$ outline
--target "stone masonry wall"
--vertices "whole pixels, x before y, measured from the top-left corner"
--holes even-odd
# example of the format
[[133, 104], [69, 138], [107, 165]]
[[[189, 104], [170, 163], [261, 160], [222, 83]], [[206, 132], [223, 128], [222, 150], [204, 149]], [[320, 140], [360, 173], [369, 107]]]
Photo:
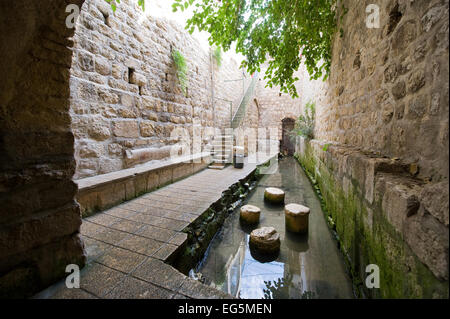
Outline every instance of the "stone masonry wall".
[[[421, 1], [391, 0], [379, 0], [377, 1], [343, 1], [349, 10], [341, 26], [344, 31], [343, 38], [336, 36], [333, 45], [331, 74], [328, 83], [309, 88], [314, 92], [322, 89], [323, 97], [317, 108], [316, 138], [359, 147], [367, 150], [374, 151], [386, 156], [401, 158], [417, 164], [419, 168], [418, 175], [422, 178], [435, 181], [448, 180], [449, 145], [448, 140], [449, 85], [448, 78], [448, 1], [444, 0]], [[367, 29], [365, 22], [366, 17], [365, 8], [370, 3], [377, 4], [380, 8], [380, 29]]]
[[[343, 38], [337, 34], [334, 40], [331, 73], [327, 82], [301, 80], [302, 108], [308, 100], [316, 101], [316, 119], [315, 140], [303, 144], [299, 150], [300, 162], [304, 165], [319, 187], [340, 239], [342, 250], [347, 254], [355, 277], [363, 283], [366, 265], [372, 263], [379, 265], [381, 273], [381, 290], [364, 292], [375, 297], [448, 297], [448, 237], [449, 200], [448, 165], [449, 161], [448, 116], [449, 109], [448, 16], [448, 1], [433, 0], [429, 1], [343, 1], [349, 10], [339, 28], [343, 29]], [[377, 4], [380, 9], [380, 29], [366, 28], [366, 7], [370, 4]]]
[[66, 10], [68, 4], [82, 5], [82, 0], [53, 1], [49, 0], [35, 1], [17, 0], [13, 1], [0, 1], [0, 57], [0, 68], [2, 76], [0, 80], [0, 298], [21, 298], [28, 297], [65, 276], [66, 266], [70, 264], [84, 266], [85, 258], [79, 232], [81, 221], [79, 205], [74, 199], [78, 186], [71, 180], [75, 170], [73, 151], [74, 139], [70, 126], [69, 103], [69, 71], [71, 64], [73, 43], [69, 39], [73, 34], [73, 29], [65, 28]]
[[[355, 147], [331, 145], [327, 147], [324, 141], [299, 139], [297, 150], [298, 158], [312, 180], [320, 190], [327, 214], [326, 218], [332, 228], [336, 231], [340, 249], [344, 253], [360, 296], [368, 296], [374, 298], [448, 298], [449, 241], [448, 222], [448, 183], [427, 183], [415, 177], [411, 172], [410, 165], [400, 161], [375, 156], [371, 153], [364, 153]], [[370, 264], [378, 265], [380, 284], [379, 289], [368, 289], [365, 284], [367, 275], [366, 268]]]
[[[282, 136], [282, 120], [285, 118], [297, 119], [300, 114], [301, 109], [302, 93], [300, 89], [302, 81], [299, 81], [295, 84], [298, 90], [300, 97], [292, 100], [291, 96], [285, 93], [280, 93], [280, 87], [266, 87], [267, 81], [263, 79], [262, 75], [257, 87], [256, 95], [259, 108], [260, 117], [259, 122], [259, 126], [263, 128], [277, 128], [278, 134], [278, 140], [281, 140]], [[299, 71], [294, 74], [294, 76], [300, 76], [303, 74]], [[262, 74], [266, 71], [263, 69]]]
[[[225, 55], [220, 68], [210, 57], [209, 52], [203, 52], [199, 43], [180, 26], [169, 20], [152, 17], [144, 18], [142, 11], [133, 0], [123, 1], [114, 14], [104, 0], [87, 0], [83, 7], [74, 39], [74, 58], [71, 73], [71, 104], [72, 126], [75, 137], [75, 155], [77, 162], [76, 179], [117, 171], [131, 166], [124, 159], [124, 151], [145, 148], [154, 148], [155, 160], [162, 160], [168, 157], [163, 147], [177, 143], [178, 138], [170, 138], [174, 128], [186, 128], [192, 137], [193, 123], [205, 127], [224, 127], [228, 125], [230, 117], [230, 103], [215, 99], [212, 104], [212, 96], [233, 101], [235, 106], [239, 103], [243, 82], [224, 82], [244, 77], [238, 63]], [[171, 55], [173, 47], [177, 49], [186, 57], [188, 68], [188, 94], [184, 96], [179, 85]]]

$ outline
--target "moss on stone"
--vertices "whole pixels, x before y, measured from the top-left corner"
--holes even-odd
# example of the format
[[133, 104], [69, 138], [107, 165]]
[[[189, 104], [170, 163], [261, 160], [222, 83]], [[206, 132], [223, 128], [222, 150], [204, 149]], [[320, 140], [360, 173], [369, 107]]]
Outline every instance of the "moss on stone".
[[230, 211], [230, 207], [232, 212], [241, 204], [244, 198], [249, 195], [258, 179], [261, 177], [256, 168], [251, 174], [245, 178], [232, 185], [229, 189], [223, 192], [221, 198], [210, 206], [205, 212], [184, 230], [188, 235], [187, 243], [185, 248], [174, 262], [174, 266], [183, 273], [187, 274], [189, 270], [197, 266], [199, 262], [203, 259], [210, 243], [217, 232], [223, 224]]
[[[359, 297], [382, 298], [448, 298], [448, 282], [443, 282], [437, 279], [432, 273], [414, 254], [404, 241], [402, 237], [388, 221], [382, 211], [380, 202], [376, 202], [369, 208], [365, 202], [358, 182], [351, 178], [347, 191], [335, 182], [332, 170], [322, 162], [312, 146], [306, 141], [304, 154], [296, 154], [296, 158], [306, 173], [318, 195], [327, 219], [329, 218], [334, 222], [340, 249], [343, 253], [346, 263], [349, 267], [356, 293]], [[375, 264], [379, 266], [380, 272], [380, 289], [367, 289], [364, 284], [366, 276], [365, 267], [370, 264]], [[369, 210], [371, 210], [372, 228], [364, 224], [364, 219], [368, 218]]]

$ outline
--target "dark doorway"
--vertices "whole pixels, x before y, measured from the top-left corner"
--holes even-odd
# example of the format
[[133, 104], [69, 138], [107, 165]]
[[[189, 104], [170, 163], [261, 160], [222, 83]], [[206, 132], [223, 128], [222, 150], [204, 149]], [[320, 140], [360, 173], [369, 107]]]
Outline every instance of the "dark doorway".
[[282, 133], [281, 150], [281, 154], [290, 156], [294, 155], [295, 150], [294, 137], [292, 137], [291, 133], [293, 130], [295, 126], [295, 120], [290, 118], [286, 118], [282, 120]]

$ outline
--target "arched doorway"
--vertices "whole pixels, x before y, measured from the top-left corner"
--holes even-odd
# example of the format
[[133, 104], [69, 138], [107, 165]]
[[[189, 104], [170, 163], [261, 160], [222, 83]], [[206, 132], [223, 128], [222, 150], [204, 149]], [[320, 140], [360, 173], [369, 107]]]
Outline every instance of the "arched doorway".
[[282, 120], [282, 138], [280, 150], [283, 155], [291, 156], [293, 155], [295, 151], [295, 147], [294, 140], [291, 134], [295, 126], [295, 120], [291, 118], [286, 118]]

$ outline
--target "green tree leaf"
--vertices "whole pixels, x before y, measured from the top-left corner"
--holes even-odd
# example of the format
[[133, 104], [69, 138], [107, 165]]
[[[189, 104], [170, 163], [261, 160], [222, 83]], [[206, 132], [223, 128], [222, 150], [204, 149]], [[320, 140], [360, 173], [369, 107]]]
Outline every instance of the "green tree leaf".
[[210, 35], [209, 40], [210, 44], [220, 46], [226, 51], [230, 49], [232, 43], [236, 43], [236, 51], [244, 55], [245, 59], [241, 64], [251, 73], [260, 70], [263, 64], [268, 63], [268, 67], [265, 74], [269, 87], [280, 86], [282, 92], [288, 93], [293, 97], [297, 97], [298, 93], [295, 86], [294, 72], [298, 70], [303, 60], [312, 79], [327, 78], [330, 71], [331, 61], [331, 42], [337, 28], [337, 19], [346, 13], [344, 9], [338, 10], [337, 0], [220, 0], [189, 0], [182, 4], [178, 0], [174, 0], [173, 7], [174, 11], [187, 9], [186, 3], [195, 4], [192, 17], [188, 19], [186, 27], [190, 32], [195, 28], [201, 31], [207, 31]]

